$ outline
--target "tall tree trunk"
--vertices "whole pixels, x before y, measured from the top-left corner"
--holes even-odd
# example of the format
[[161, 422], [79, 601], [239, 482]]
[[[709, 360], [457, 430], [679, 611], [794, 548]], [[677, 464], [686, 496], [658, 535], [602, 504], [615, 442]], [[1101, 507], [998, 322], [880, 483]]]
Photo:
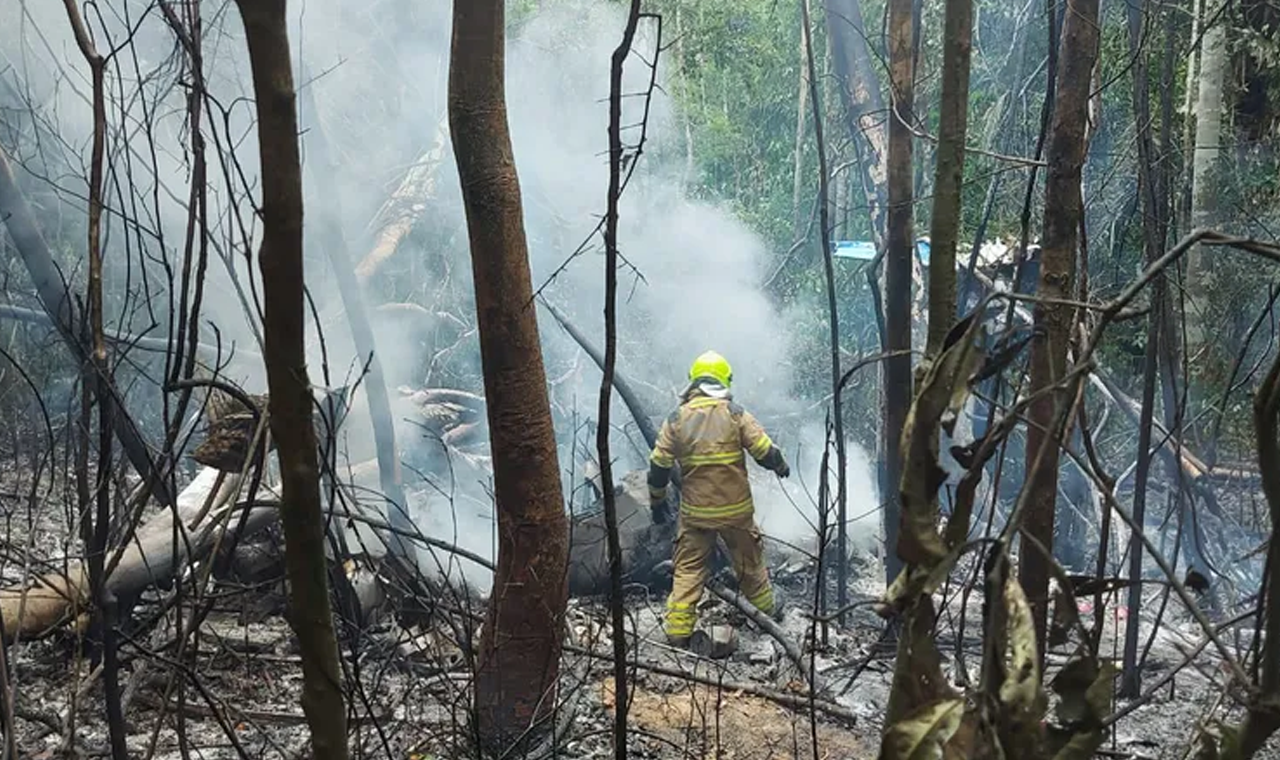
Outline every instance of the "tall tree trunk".
[[[1162, 367], [1161, 371], [1164, 426], [1180, 449], [1184, 440], [1186, 387], [1179, 388], [1179, 379], [1185, 375], [1182, 337], [1167, 275], [1162, 275], [1153, 283], [1155, 302], [1160, 304], [1161, 326], [1159, 332]], [[1156, 179], [1159, 216], [1159, 238], [1162, 245], [1168, 245], [1172, 225], [1173, 149], [1173, 69], [1178, 56], [1178, 9], [1167, 6], [1164, 11], [1165, 41], [1162, 65], [1161, 100], [1161, 140]], [[1186, 471], [1174, 460], [1166, 466], [1183, 525], [1194, 526], [1194, 495], [1198, 489], [1190, 488]], [[1187, 571], [1194, 569], [1209, 577], [1200, 546], [1193, 532], [1190, 540], [1182, 543]], [[1210, 464], [1216, 460], [1216, 436], [1206, 442], [1207, 452], [1202, 452]], [[1183, 454], [1179, 450], [1175, 455], [1180, 459]]]
[[802, 33], [800, 43], [800, 64], [798, 72], [798, 88], [793, 168], [793, 197], [792, 201], [793, 225], [793, 237], [798, 238], [804, 233], [805, 221], [802, 206], [804, 184], [803, 165], [804, 138], [806, 122], [807, 101], [809, 86], [806, 70], [808, 51], [808, 35]]
[[[112, 396], [110, 390], [111, 371], [103, 329], [103, 264], [101, 226], [106, 121], [105, 98], [105, 59], [97, 50], [74, 0], [66, 0], [64, 4], [79, 48], [91, 71], [93, 133], [88, 196], [88, 317], [92, 350], [89, 361], [82, 366], [82, 412], [76, 470], [81, 536], [86, 552], [92, 596], [95, 608], [93, 618], [101, 649], [104, 687], [111, 750], [114, 760], [127, 760], [126, 732], [119, 683], [115, 596], [107, 588], [106, 568], [109, 532], [111, 527], [112, 457]], [[98, 403], [99, 421], [97, 452], [98, 456], [91, 490], [88, 463], [90, 444], [90, 411], [93, 398]]]
[[[1083, 212], [1081, 179], [1086, 143], [1086, 122], [1091, 79], [1099, 48], [1099, 0], [1068, 0], [1059, 52], [1059, 76], [1046, 157], [1048, 165], [1042, 233], [1042, 254], [1037, 293], [1040, 297], [1065, 300], [1073, 298], [1079, 230]], [[1052, 552], [1058, 478], [1059, 442], [1049, 438], [1059, 407], [1074, 401], [1061, 389], [1045, 395], [1030, 407], [1026, 450], [1027, 484], [1030, 494], [1024, 530]], [[1036, 338], [1032, 341], [1030, 395], [1060, 383], [1064, 375], [1075, 309], [1061, 303], [1038, 303], [1035, 310]], [[1046, 609], [1050, 560], [1028, 542], [1021, 543], [1019, 578], [1031, 604], [1039, 654], [1043, 660], [1047, 618]]]
[[[838, 305], [833, 257], [834, 252], [829, 215], [829, 174], [824, 133], [824, 125], [812, 37], [811, 18], [809, 0], [801, 0], [802, 22], [802, 33], [806, 39], [806, 58], [818, 161], [820, 229], [830, 331], [830, 359], [831, 365], [833, 434], [836, 451], [836, 494], [837, 540], [836, 544], [837, 604], [841, 612], [839, 619], [844, 624], [848, 586], [847, 511], [847, 455], [843, 424], [843, 404], [840, 384], [841, 370]], [[825, 511], [829, 506], [824, 503], [819, 508]], [[827, 474], [824, 469], [822, 476], [825, 481]]]
[[[1222, 3], [1204, 0], [1200, 27], [1203, 31], [1196, 99], [1190, 220], [1193, 228], [1206, 228], [1215, 224], [1217, 209], [1218, 165], [1221, 149], [1221, 128], [1224, 103], [1223, 90], [1227, 62], [1225, 14], [1220, 12]], [[1201, 357], [1197, 364], [1210, 370], [1206, 379], [1211, 382], [1215, 357], [1212, 353], [1212, 336], [1206, 327], [1212, 323], [1213, 308], [1210, 299], [1213, 283], [1212, 269], [1204, 255], [1205, 247], [1198, 245], [1188, 255], [1186, 326], [1189, 352], [1193, 355], [1209, 350], [1210, 355]]]
[[885, 233], [889, 150], [887, 132], [883, 124], [884, 101], [868, 47], [860, 0], [824, 0], [829, 45], [836, 75], [835, 80], [841, 94], [849, 137], [859, 154], [859, 175], [870, 216], [870, 229], [877, 248], [883, 250]]
[[[401, 472], [394, 423], [386, 381], [366, 305], [361, 281], [357, 276], [342, 222], [342, 211], [338, 194], [322, 191], [314, 196], [329, 205], [323, 212], [323, 244], [336, 277], [340, 297], [346, 312], [354, 344], [367, 373], [362, 384], [368, 402], [382, 494], [387, 503], [387, 522], [394, 530], [388, 552], [399, 565], [396, 569], [409, 581], [416, 576], [416, 554], [404, 537], [413, 534], [414, 525], [410, 518]], [[315, 100], [313, 88], [306, 88], [303, 97], [304, 117], [310, 124], [308, 130], [313, 136], [310, 146], [314, 163], [333, 177], [338, 176], [338, 167], [332, 155]], [[312, 183], [323, 182], [323, 178], [312, 171]]]
[[566, 574], [568, 537], [555, 440], [535, 312], [520, 192], [506, 115], [504, 79], [504, 0], [455, 0], [448, 103], [450, 128], [468, 224], [493, 464], [498, 533], [497, 565], [478, 658], [475, 690], [477, 735], [492, 750], [507, 751], [516, 741], [534, 738], [533, 725], [550, 715], [554, 707], [567, 593]]
[[265, 358], [269, 393], [270, 432], [277, 444], [282, 490], [281, 517], [285, 534], [287, 579], [289, 583], [289, 622], [299, 640], [304, 674], [302, 706], [308, 722], [315, 757], [336, 760], [348, 758], [346, 717], [328, 585], [323, 514], [321, 510], [317, 445], [312, 412], [314, 402], [307, 374], [305, 347], [302, 174], [299, 155], [296, 103], [288, 37], [285, 0], [236, 0], [245, 29], [254, 86], [261, 166], [263, 237], [259, 258], [263, 286]]
[[[1129, 50], [1133, 58], [1133, 105], [1138, 134], [1138, 185], [1142, 211], [1144, 250], [1146, 262], [1150, 265], [1163, 253], [1159, 185], [1155, 178], [1154, 142], [1152, 138], [1147, 55], [1144, 40], [1143, 19], [1150, 6], [1147, 2], [1129, 5], [1128, 12]], [[1160, 363], [1159, 346], [1164, 307], [1164, 280], [1162, 276], [1153, 283], [1152, 308], [1149, 314], [1139, 429], [1137, 466], [1134, 483], [1133, 519], [1139, 528], [1144, 525], [1149, 477], [1152, 463], [1150, 452], [1158, 368]], [[1142, 598], [1141, 580], [1144, 551], [1140, 533], [1132, 530], [1129, 545], [1129, 579], [1133, 584], [1129, 589], [1127, 602], [1129, 617], [1126, 626], [1121, 694], [1131, 698], [1140, 693], [1141, 679], [1137, 665], [1139, 636], [1138, 621]]]
[[[912, 279], [915, 250], [913, 227], [913, 152], [911, 127], [906, 121], [912, 116], [914, 81], [913, 29], [913, 0], [889, 0], [889, 56], [892, 106], [889, 115], [887, 241], [885, 263], [885, 351], [906, 351], [912, 347]], [[885, 503], [884, 513], [886, 581], [891, 583], [903, 566], [897, 552], [901, 504], [899, 489], [902, 467], [900, 440], [910, 402], [912, 387], [911, 357], [908, 353], [887, 358], [883, 363], [881, 498]]]
[[927, 353], [933, 356], [940, 350], [956, 310], [956, 259], [965, 157], [972, 30], [972, 0], [946, 0], [940, 117], [930, 234], [929, 311]]
[[[605, 282], [605, 352], [599, 396], [597, 435], [597, 448], [603, 497], [609, 565], [614, 677], [615, 715], [613, 740], [616, 760], [627, 760], [627, 714], [628, 706], [626, 637], [622, 559], [617, 504], [609, 445], [611, 400], [611, 393], [616, 366], [617, 334], [618, 207], [623, 185], [624, 146], [622, 138], [622, 113], [624, 65], [631, 52], [640, 15], [640, 0], [632, 0], [621, 42], [611, 55], [608, 134], [609, 148], [609, 181], [607, 195], [607, 210], [603, 234], [606, 251]], [[641, 153], [644, 133], [642, 128], [640, 144], [629, 157], [636, 161]]]
[[[1191, 26], [1189, 40], [1190, 49], [1188, 53], [1184, 81], [1183, 109], [1184, 117], [1182, 125], [1183, 133], [1183, 146], [1194, 146], [1196, 120], [1194, 116], [1198, 89], [1197, 83], [1203, 45], [1200, 37], [1204, 0], [1188, 0], [1191, 14]], [[1180, 229], [1176, 231], [1179, 236], [1189, 233], [1189, 216], [1184, 216]], [[1184, 179], [1190, 180], [1189, 175], [1185, 173], [1191, 168], [1189, 164], [1182, 167]], [[1185, 210], [1179, 205], [1179, 216]]]

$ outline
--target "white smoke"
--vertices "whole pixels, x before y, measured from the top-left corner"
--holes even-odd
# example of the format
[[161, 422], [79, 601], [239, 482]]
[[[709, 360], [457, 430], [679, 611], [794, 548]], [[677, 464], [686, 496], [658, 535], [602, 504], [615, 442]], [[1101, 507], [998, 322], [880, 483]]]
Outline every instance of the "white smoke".
[[[790, 323], [760, 286], [780, 256], [723, 204], [688, 198], [684, 134], [668, 87], [653, 94], [644, 154], [621, 202], [619, 247], [627, 262], [619, 292], [619, 370], [636, 381], [657, 415], [673, 409], [692, 357], [711, 347], [728, 356], [734, 367], [736, 399], [758, 417], [792, 462], [794, 475], [783, 487], [770, 476], [756, 478], [759, 519], [766, 533], [793, 544], [811, 543], [826, 408], [795, 393]], [[290, 3], [298, 85], [312, 96], [338, 168], [334, 173], [309, 161], [315, 138], [303, 123], [308, 196], [306, 215], [308, 288], [326, 323], [327, 363], [336, 386], [359, 371], [332, 272], [321, 247], [338, 244], [327, 232], [336, 213], [354, 259], [368, 248], [368, 226], [409, 165], [430, 147], [445, 115], [451, 2], [394, 2], [373, 12], [336, 0]], [[612, 4], [565, 0], [535, 9], [511, 6], [506, 67], [509, 117], [535, 285], [602, 347], [603, 257], [598, 235], [580, 257], [564, 263], [604, 214], [607, 183], [607, 101], [610, 57], [622, 34], [624, 13]], [[145, 166], [150, 150], [135, 131], [112, 146], [135, 153], [137, 197], [149, 198], [157, 181], [163, 189], [154, 226], [166, 230], [165, 244], [151, 240], [152, 254], [176, 260], [187, 215], [185, 204], [189, 167], [183, 130], [183, 75], [171, 31], [147, 1], [127, 0], [142, 60], [136, 73], [127, 66], [118, 87], [148, 93], [157, 144], [157, 172]], [[246, 260], [237, 220], [228, 211], [238, 204], [245, 224], [254, 225], [246, 198], [259, 192], [249, 70], [240, 22], [231, 5], [204, 4], [208, 86], [227, 114], [205, 114], [224, 146], [233, 143], [239, 167], [210, 167], [210, 212], [245, 289], [259, 274]], [[34, 98], [66, 139], [66, 164], [78, 166], [88, 156], [89, 113], [82, 65], [59, 5], [21, 3], [0, 8], [0, 47], [1, 79]], [[436, 298], [455, 298], [470, 308], [470, 264], [455, 165], [451, 151], [441, 161], [420, 233], [403, 241], [396, 258], [406, 261], [444, 257], [445, 269], [423, 267], [394, 285], [398, 298], [432, 305]], [[455, 481], [419, 489], [414, 519], [425, 532], [487, 556], [494, 550], [492, 509], [485, 482], [462, 467]], [[553, 390], [553, 399], [581, 422], [594, 417], [600, 375], [556, 323], [539, 310], [548, 377], [570, 377]], [[870, 542], [878, 534], [878, 496], [866, 454], [851, 443], [847, 481], [854, 542]], [[253, 339], [228, 273], [217, 261], [210, 265], [204, 312], [227, 339], [249, 347]], [[623, 124], [640, 124], [655, 46], [652, 25], [643, 22], [626, 69]], [[422, 348], [403, 334], [379, 332], [382, 365], [394, 376], [421, 361]], [[345, 435], [352, 463], [373, 456], [367, 418], [358, 399]], [[613, 435], [616, 474], [646, 464], [638, 436]], [[479, 373], [478, 343], [472, 334], [448, 357], [456, 371]], [[576, 431], [561, 423], [561, 469], [580, 471], [588, 453], [569, 445]], [[251, 364], [232, 376], [255, 393], [265, 388], [265, 375]], [[322, 384], [321, 347], [311, 349], [311, 380]], [[73, 214], [83, 179], [61, 197]], [[614, 424], [631, 428], [629, 413], [616, 403]], [[400, 425], [401, 445], [413, 446], [414, 426]], [[144, 121], [141, 103], [130, 103], [130, 119]], [[123, 13], [108, 23], [118, 35], [126, 25]], [[489, 579], [467, 568], [472, 581], [483, 587]], [[632, 125], [623, 138], [634, 143], [640, 131]], [[123, 267], [115, 266], [116, 286], [123, 287]], [[659, 56], [659, 85], [669, 70]]]

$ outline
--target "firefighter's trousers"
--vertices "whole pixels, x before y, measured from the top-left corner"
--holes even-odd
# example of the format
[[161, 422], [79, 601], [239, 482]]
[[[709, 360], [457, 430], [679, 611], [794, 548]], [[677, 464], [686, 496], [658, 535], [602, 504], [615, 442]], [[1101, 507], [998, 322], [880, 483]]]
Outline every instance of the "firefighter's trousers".
[[716, 519], [680, 517], [674, 549], [673, 586], [666, 605], [665, 632], [671, 639], [684, 639], [692, 635], [697, 622], [697, 607], [709, 575], [709, 563], [717, 545], [717, 537], [722, 538], [728, 550], [733, 571], [738, 581], [740, 592], [757, 608], [769, 615], [774, 614], [775, 600], [763, 554], [763, 541], [752, 510], [739, 515]]

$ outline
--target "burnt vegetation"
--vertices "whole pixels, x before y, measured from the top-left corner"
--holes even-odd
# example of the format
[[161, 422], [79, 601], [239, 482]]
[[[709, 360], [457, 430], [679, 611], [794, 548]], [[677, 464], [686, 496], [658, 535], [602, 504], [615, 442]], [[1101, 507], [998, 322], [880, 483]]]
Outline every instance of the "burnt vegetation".
[[[277, 0], [0, 2], [0, 757], [621, 758], [1280, 758], [1280, 336], [1280, 38], [1274, 2], [907, 0], [437, 0], [375, 4]], [[762, 423], [791, 468], [788, 480], [747, 462], [777, 613], [764, 614], [738, 590], [728, 545], [713, 550], [691, 644], [674, 647], [662, 630], [678, 524], [652, 519], [648, 455], [687, 385], [690, 360], [710, 348], [733, 362], [733, 396]]]

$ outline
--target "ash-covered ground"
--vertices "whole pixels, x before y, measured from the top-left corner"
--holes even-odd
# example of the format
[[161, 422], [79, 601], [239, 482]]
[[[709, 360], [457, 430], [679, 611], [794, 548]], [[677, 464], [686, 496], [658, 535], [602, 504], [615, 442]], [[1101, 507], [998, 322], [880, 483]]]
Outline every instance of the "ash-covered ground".
[[[725, 600], [708, 591], [701, 609], [701, 626], [732, 626], [737, 649], [723, 660], [668, 647], [661, 632], [662, 586], [629, 585], [626, 605], [631, 656], [630, 739], [635, 757], [802, 758], [865, 758], [877, 755], [895, 654], [871, 603], [884, 591], [880, 558], [864, 550], [851, 557], [851, 609], [844, 624], [814, 622], [815, 566], [806, 547], [769, 542], [773, 578], [787, 606], [781, 636], [802, 650], [803, 671], [788, 657], [785, 647]], [[137, 758], [309, 757], [307, 733], [299, 702], [303, 671], [285, 616], [278, 572], [247, 580], [227, 579], [194, 596], [190, 584], [150, 590], [137, 604], [120, 640], [122, 690], [131, 753]], [[476, 593], [441, 588], [425, 619], [406, 630], [376, 601], [359, 622], [346, 614], [341, 625], [354, 748], [364, 757], [462, 757], [466, 752], [470, 667], [466, 642], [480, 627], [485, 601]], [[1141, 642], [1151, 641], [1137, 707], [1123, 700], [1103, 757], [1183, 758], [1204, 724], [1238, 718], [1237, 693], [1229, 689], [1222, 656], [1175, 597], [1169, 600], [1156, 636], [1151, 629], [1165, 592], [1156, 585], [1148, 591], [1140, 618]], [[92, 642], [69, 626], [42, 640], [11, 643], [6, 652], [14, 703], [14, 736], [20, 757], [109, 756], [102, 681]], [[614, 697], [608, 606], [601, 598], [571, 599], [558, 703], [558, 758], [608, 757]], [[9, 518], [3, 577], [6, 587], [56, 567], [45, 560], [68, 556], [67, 514], [57, 489], [31, 489], [30, 477], [9, 466], [3, 496]], [[981, 655], [981, 589], [965, 595], [962, 582], [973, 569], [962, 565], [938, 597], [938, 640], [948, 674], [958, 686], [976, 683]], [[1102, 656], [1119, 658], [1127, 621], [1121, 590], [1107, 600]], [[1221, 631], [1219, 641], [1241, 660], [1250, 648], [1252, 622], [1248, 619]], [[1073, 651], [1070, 642], [1050, 649], [1047, 682]], [[353, 562], [346, 567], [358, 585], [373, 576], [369, 569]], [[1214, 615], [1219, 625], [1246, 611], [1223, 608]], [[808, 710], [810, 671], [817, 683], [816, 710]], [[1082, 618], [1093, 623], [1092, 597], [1081, 597]], [[192, 633], [193, 610], [212, 609]], [[1280, 757], [1274, 746], [1261, 757]]]

